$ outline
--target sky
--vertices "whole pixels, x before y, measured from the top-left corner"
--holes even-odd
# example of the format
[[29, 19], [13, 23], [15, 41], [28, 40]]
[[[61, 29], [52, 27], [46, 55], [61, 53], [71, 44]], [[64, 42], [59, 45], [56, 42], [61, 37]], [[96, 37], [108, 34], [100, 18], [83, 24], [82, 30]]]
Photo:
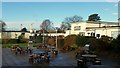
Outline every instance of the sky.
[[4, 2], [29, 2], [27, 1], [32, 2], [118, 2], [120, 0], [1, 0]]
[[[117, 22], [118, 16], [118, 3], [116, 2], [3, 2], [2, 5], [2, 20], [6, 22], [7, 26], [7, 28], [16, 29], [20, 29], [20, 24], [23, 24], [23, 27], [27, 27], [28, 30], [30, 28], [30, 24], [33, 23], [33, 28], [38, 29], [40, 28], [40, 25], [42, 21], [46, 19], [50, 19], [54, 25], [55, 26], [59, 27], [61, 23], [66, 17], [70, 17], [76, 15], [83, 17], [83, 20], [87, 20], [89, 15], [96, 13], [100, 16], [102, 20], [100, 21]], [[111, 1], [113, 0], [108, 0]]]

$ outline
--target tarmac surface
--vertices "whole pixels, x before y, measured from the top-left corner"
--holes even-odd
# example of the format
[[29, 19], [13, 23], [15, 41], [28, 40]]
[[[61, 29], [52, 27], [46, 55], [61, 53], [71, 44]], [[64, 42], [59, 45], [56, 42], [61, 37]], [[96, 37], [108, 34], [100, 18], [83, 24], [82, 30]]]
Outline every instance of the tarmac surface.
[[49, 64], [47, 63], [42, 63], [44, 62], [37, 64], [32, 64], [28, 63], [28, 58], [30, 54], [21, 54], [23, 55], [19, 54], [15, 55], [14, 52], [13, 54], [9, 48], [3, 48], [3, 49], [2, 53], [3, 51], [2, 55], [3, 59], [2, 60], [2, 65], [5, 66], [35, 66], [33, 65], [42, 66], [40, 65], [47, 66], [45, 65], [54, 66], [76, 66], [77, 63], [74, 55], [70, 55], [75, 53], [70, 52], [62, 53], [64, 52], [59, 52], [59, 54], [55, 57], [51, 57], [50, 59], [50, 63]]
[[[63, 67], [61, 66], [66, 67], [64, 66], [68, 67], [66, 66], [73, 66], [71, 67], [77, 66], [77, 60], [75, 58], [75, 52], [74, 51], [66, 52], [61, 52], [59, 51], [58, 55], [55, 57], [51, 57], [50, 59], [50, 63], [41, 62], [37, 64], [30, 64], [28, 61], [29, 54], [24, 54], [20, 55], [22, 54], [15, 55], [15, 54], [11, 52], [10, 48], [3, 48], [2, 51], [2, 64], [3, 68], [5, 66], [49, 66], [54, 67], [52, 66], [61, 67], [59, 66]], [[120, 63], [113, 60], [112, 60], [105, 58], [101, 58], [102, 64], [103, 65], [94, 65], [90, 64], [86, 65], [89, 67], [87, 68], [120, 68]], [[36, 49], [37, 48], [33, 49], [36, 50]]]

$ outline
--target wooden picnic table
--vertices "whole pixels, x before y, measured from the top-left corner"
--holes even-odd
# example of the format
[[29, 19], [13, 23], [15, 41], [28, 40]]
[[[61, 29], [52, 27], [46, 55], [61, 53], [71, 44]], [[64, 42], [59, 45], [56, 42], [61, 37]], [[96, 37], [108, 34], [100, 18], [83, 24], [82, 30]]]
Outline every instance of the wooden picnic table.
[[90, 58], [94, 57], [92, 58], [97, 57], [97, 55], [85, 54], [83, 54], [82, 57], [92, 57]]

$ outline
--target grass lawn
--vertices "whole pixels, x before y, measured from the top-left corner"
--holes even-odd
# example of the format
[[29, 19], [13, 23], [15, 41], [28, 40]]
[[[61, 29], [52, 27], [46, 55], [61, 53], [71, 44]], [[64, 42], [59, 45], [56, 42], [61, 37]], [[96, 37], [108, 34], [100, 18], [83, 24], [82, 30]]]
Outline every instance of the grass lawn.
[[[2, 44], [2, 48], [9, 48], [13, 46], [14, 45], [16, 44]], [[17, 43], [18, 45], [24, 47], [28, 46], [28, 43]], [[32, 43], [33, 47], [35, 47], [39, 45], [41, 45], [41, 43], [33, 43], [33, 45]]]
[[[9, 48], [14, 45], [16, 44], [2, 44], [2, 48]], [[29, 44], [25, 43], [18, 43], [19, 46], [27, 46]]]

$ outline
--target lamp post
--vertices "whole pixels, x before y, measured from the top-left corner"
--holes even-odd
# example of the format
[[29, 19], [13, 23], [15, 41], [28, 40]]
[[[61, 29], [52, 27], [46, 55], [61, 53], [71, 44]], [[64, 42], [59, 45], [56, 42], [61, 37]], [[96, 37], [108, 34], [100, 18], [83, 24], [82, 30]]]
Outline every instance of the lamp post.
[[33, 32], [34, 32], [32, 27], [33, 25], [33, 23], [31, 23], [30, 26], [30, 35], [31, 33], [30, 37], [31, 36], [30, 40], [33, 44]]
[[44, 29], [43, 32], [43, 43], [45, 46], [44, 37]]
[[56, 50], [57, 48], [57, 28], [56, 30]]
[[120, 33], [120, 19], [119, 17], [118, 24], [118, 36]]
[[105, 26], [106, 32], [106, 37], [107, 35], [107, 28]]
[[32, 46], [33, 40], [33, 33], [32, 35], [33, 31], [34, 30], [30, 29], [30, 36], [28, 44], [29, 49], [30, 48], [34, 47]]

